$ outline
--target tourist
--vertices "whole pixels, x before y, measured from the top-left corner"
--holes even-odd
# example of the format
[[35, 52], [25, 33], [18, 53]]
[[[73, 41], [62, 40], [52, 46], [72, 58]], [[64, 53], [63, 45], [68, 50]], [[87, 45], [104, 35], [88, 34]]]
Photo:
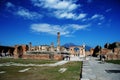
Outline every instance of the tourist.
[[105, 55], [102, 54], [101, 57], [102, 62], [104, 63], [105, 61]]

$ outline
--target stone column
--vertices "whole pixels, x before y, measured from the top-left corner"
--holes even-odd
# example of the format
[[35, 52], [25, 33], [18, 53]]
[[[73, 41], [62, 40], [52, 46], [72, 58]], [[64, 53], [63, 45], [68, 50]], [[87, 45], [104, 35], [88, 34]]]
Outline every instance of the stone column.
[[18, 58], [18, 45], [15, 45], [15, 48], [13, 54], [14, 52], [14, 57], [15, 59]]
[[60, 51], [60, 32], [58, 32], [57, 35], [57, 51]]
[[85, 45], [83, 45], [83, 54], [85, 58], [86, 56], [85, 49]]

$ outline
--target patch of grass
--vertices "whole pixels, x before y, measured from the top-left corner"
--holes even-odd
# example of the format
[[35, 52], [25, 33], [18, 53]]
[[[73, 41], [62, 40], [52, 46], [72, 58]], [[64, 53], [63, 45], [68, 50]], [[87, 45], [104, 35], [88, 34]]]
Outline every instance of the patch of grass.
[[[13, 66], [3, 67], [5, 66], [0, 67], [0, 71], [6, 71], [6, 73], [0, 74], [0, 80], [79, 80], [80, 76], [80, 71], [81, 73], [80, 69], [81, 71], [82, 62], [78, 62], [80, 61], [76, 62], [69, 62], [63, 65], [54, 67], [23, 67]], [[31, 68], [31, 69], [23, 73], [19, 73], [18, 70], [24, 69], [27, 68]], [[61, 68], [67, 68], [67, 69], [64, 73], [60, 73], [58, 70]]]
[[29, 59], [19, 59], [7, 58], [1, 58], [0, 61], [0, 63], [4, 63], [11, 62], [25, 64], [31, 64], [29, 63], [36, 64], [45, 64], [58, 62], [54, 60], [41, 60]]
[[[7, 73], [0, 74], [0, 80], [20, 80], [23, 76], [28, 75], [31, 73], [26, 72], [23, 74], [24, 73], [20, 73], [17, 71], [24, 69], [28, 67], [23, 67], [19, 66], [21, 67], [13, 66], [2, 66], [1, 68], [0, 66], [0, 71], [5, 71]], [[23, 78], [23, 80], [24, 80], [24, 79]]]
[[120, 64], [120, 60], [106, 60], [106, 62], [110, 63], [119, 64]]

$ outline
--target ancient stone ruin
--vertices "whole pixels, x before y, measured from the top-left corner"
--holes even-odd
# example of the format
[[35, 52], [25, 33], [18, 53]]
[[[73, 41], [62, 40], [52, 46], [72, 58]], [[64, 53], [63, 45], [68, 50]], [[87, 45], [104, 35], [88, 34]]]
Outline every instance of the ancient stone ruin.
[[43, 45], [33, 46], [31, 42], [27, 45], [16, 45], [13, 47], [7, 47], [1, 46], [0, 49], [0, 56], [1, 54], [5, 54], [7, 53], [12, 56], [16, 59], [18, 58], [29, 59], [39, 59], [50, 60], [48, 59], [61, 60], [65, 58], [63, 57], [70, 57], [70, 55], [73, 56], [85, 57], [85, 45], [81, 46], [72, 46], [68, 48], [70, 49], [63, 47], [65, 46], [60, 46], [60, 32], [58, 32], [57, 35], [57, 46], [55, 47], [53, 42], [52, 41], [51, 45]]

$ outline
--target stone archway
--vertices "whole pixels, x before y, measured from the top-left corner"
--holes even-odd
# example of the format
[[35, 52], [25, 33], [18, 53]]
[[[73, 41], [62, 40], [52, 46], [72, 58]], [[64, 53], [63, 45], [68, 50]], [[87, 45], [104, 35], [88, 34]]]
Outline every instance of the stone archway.
[[78, 47], [74, 47], [75, 56], [79, 56], [80, 54], [80, 48]]
[[69, 48], [70, 54], [76, 56], [85, 57], [85, 47], [81, 46], [73, 46]]

